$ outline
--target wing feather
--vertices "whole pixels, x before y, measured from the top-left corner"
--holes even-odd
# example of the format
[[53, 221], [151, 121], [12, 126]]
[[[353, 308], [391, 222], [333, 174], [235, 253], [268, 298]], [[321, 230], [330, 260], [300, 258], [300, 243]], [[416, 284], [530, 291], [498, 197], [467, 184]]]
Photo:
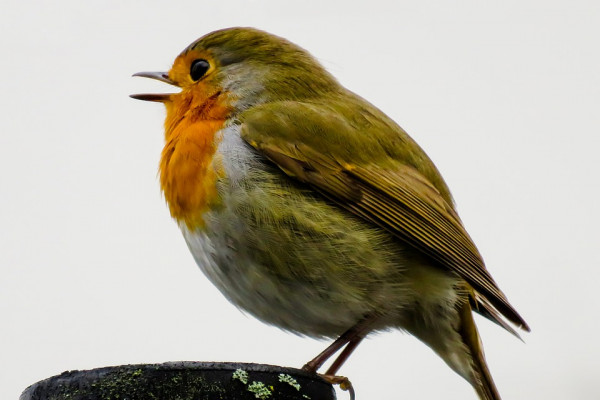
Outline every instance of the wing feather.
[[[314, 144], [314, 132], [302, 131], [302, 121], [294, 121], [294, 116], [281, 109], [284, 119], [272, 105], [267, 109], [262, 109], [257, 115], [261, 118], [246, 117], [241, 130], [243, 138], [252, 146], [276, 164], [289, 176], [310, 185], [329, 199], [355, 215], [379, 226], [433, 258], [440, 266], [456, 273], [468, 282], [477, 291], [476, 302], [481, 305], [481, 313], [507, 329], [506, 323], [493, 308], [510, 321], [526, 330], [530, 329], [523, 319], [511, 305], [485, 267], [481, 256], [453, 207], [433, 184], [413, 166], [394, 159], [374, 160], [370, 162], [357, 163], [344, 157], [349, 151], [335, 153], [334, 148], [326, 143], [327, 135], [321, 135], [325, 145], [317, 149]], [[311, 105], [307, 112], [315, 112], [315, 106]], [[322, 126], [321, 131], [327, 133], [326, 126]], [[291, 126], [286, 125], [286, 121], [293, 121]], [[336, 131], [338, 137], [345, 133]], [[291, 131], [290, 135], [286, 137], [286, 130]], [[318, 118], [325, 120], [321, 112]], [[268, 123], [260, 122], [268, 117]]]

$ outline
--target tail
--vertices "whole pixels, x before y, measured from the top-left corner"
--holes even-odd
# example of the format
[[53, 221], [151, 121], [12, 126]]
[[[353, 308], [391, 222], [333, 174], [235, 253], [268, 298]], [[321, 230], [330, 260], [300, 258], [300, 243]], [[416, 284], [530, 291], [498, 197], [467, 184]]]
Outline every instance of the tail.
[[482, 344], [475, 324], [473, 318], [471, 305], [466, 301], [459, 311], [460, 321], [460, 326], [458, 332], [465, 346], [468, 350], [472, 359], [472, 378], [468, 379], [479, 396], [481, 400], [502, 400], [495, 385], [485, 360]]

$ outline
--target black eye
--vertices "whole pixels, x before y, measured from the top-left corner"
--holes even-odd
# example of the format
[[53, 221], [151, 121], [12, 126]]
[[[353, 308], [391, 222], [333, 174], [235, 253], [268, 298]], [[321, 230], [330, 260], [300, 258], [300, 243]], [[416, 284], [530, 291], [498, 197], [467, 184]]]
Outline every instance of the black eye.
[[192, 80], [196, 81], [203, 77], [208, 70], [210, 66], [210, 65], [207, 60], [201, 59], [197, 59], [192, 62], [190, 69], [190, 75], [192, 79]]

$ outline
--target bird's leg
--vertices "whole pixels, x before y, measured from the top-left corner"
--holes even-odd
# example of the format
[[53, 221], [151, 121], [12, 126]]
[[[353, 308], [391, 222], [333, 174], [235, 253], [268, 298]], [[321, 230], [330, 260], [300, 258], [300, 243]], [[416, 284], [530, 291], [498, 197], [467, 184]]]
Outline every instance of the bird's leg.
[[325, 375], [334, 376], [342, 365], [356, 348], [362, 340], [364, 336], [357, 336], [350, 340], [342, 352], [335, 360], [333, 363], [325, 373]]
[[341, 366], [365, 336], [368, 329], [375, 318], [371, 316], [363, 319], [346, 331], [328, 347], [318, 355], [303, 366], [303, 369], [310, 372], [316, 372], [326, 361], [343, 347], [347, 344], [347, 346], [329, 369], [326, 375], [333, 375]]
[[335, 360], [326, 373], [321, 376], [330, 383], [339, 385], [342, 390], [350, 392], [350, 400], [355, 400], [355, 392], [352, 384], [347, 377], [337, 376], [336, 374], [339, 369], [348, 358], [362, 340], [364, 336], [356, 336], [350, 340], [340, 355]]
[[302, 368], [303, 369], [310, 372], [315, 372], [332, 356], [344, 346], [352, 341], [358, 334], [357, 329], [361, 324], [360, 322], [345, 332], [322, 352], [314, 358], [305, 364]]
[[355, 400], [355, 393], [351, 383], [347, 377], [339, 376], [335, 375], [339, 369], [359, 344], [369, 331], [369, 329], [376, 317], [372, 315], [364, 318], [345, 332], [323, 351], [318, 355], [303, 366], [304, 370], [315, 373], [328, 359], [345, 346], [342, 352], [335, 360], [325, 374], [318, 374], [323, 378], [330, 383], [339, 385], [341, 389], [350, 392], [350, 400]]

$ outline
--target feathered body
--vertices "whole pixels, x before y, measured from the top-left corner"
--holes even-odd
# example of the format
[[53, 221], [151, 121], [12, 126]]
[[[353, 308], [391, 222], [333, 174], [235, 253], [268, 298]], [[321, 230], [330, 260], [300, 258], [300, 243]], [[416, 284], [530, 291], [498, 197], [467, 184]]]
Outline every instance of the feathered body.
[[[177, 58], [169, 74], [157, 78], [182, 87], [181, 93], [166, 95], [138, 95], [140, 99], [162, 101], [167, 105], [166, 144], [160, 163], [161, 185], [173, 216], [178, 221], [191, 252], [205, 274], [233, 304], [265, 322], [304, 336], [335, 338], [367, 318], [369, 331], [397, 328], [412, 333], [436, 351], [448, 365], [472, 384], [482, 399], [499, 399], [485, 362], [471, 312], [472, 308], [512, 331], [502, 317], [526, 328], [526, 324], [510, 305], [485, 268], [482, 259], [458, 218], [447, 186], [426, 154], [401, 128], [373, 105], [344, 88], [304, 50], [278, 37], [254, 29], [236, 28], [211, 33], [195, 42]], [[195, 79], [194, 60], [205, 61], [200, 79]]]

